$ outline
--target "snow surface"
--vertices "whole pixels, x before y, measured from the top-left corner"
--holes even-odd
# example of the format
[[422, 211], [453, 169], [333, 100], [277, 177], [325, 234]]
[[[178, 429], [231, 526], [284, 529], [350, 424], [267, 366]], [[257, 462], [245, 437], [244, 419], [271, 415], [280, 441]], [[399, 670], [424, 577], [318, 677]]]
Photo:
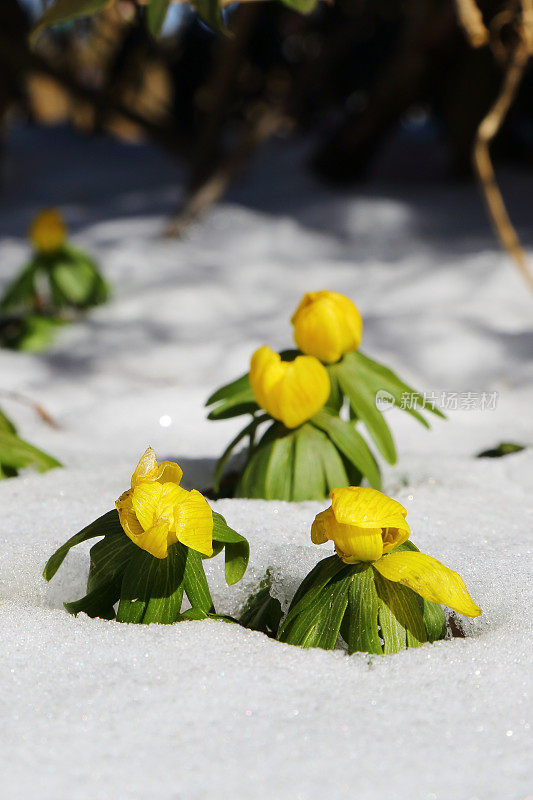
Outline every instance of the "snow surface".
[[[114, 301], [62, 332], [54, 348], [41, 356], [0, 351], [0, 405], [15, 418], [25, 436], [62, 459], [66, 469], [0, 482], [0, 589], [1, 673], [0, 790], [4, 797], [82, 800], [264, 800], [317, 800], [346, 797], [373, 800], [531, 800], [531, 557], [533, 449], [497, 460], [473, 458], [476, 453], [506, 440], [532, 444], [533, 354], [532, 298], [493, 240], [474, 188], [420, 179], [416, 184], [385, 184], [381, 178], [354, 193], [334, 194], [294, 167], [303, 153], [277, 144], [266, 151], [223, 204], [181, 241], [160, 238], [165, 217], [179, 197], [180, 170], [149, 148], [76, 140], [67, 132], [21, 130], [10, 141], [0, 223], [0, 279], [4, 284], [29, 253], [23, 234], [34, 210], [58, 202], [66, 213], [75, 241], [97, 255], [114, 289]], [[182, 464], [188, 486], [208, 487], [215, 458], [240, 422], [208, 423], [202, 404], [213, 387], [245, 371], [251, 350], [264, 342], [279, 348], [290, 344], [289, 315], [306, 289], [326, 287], [347, 293], [358, 303], [365, 321], [363, 351], [390, 364], [423, 391], [499, 392], [495, 410], [454, 410], [429, 433], [400, 411], [388, 411], [400, 452], [400, 465], [386, 470], [385, 490], [405, 505], [417, 546], [460, 572], [484, 616], [463, 622], [466, 636], [386, 657], [298, 649], [222, 622], [191, 622], [173, 626], [133, 626], [67, 615], [61, 603], [83, 595], [89, 545], [74, 549], [50, 586], [40, 578], [44, 562], [59, 544], [109, 507], [128, 484], [133, 464], [148, 444]], [[223, 500], [214, 505], [252, 544], [251, 566], [241, 584], [227, 589], [220, 556], [206, 567], [218, 610], [236, 613], [270, 567], [276, 594], [286, 603], [305, 574], [331, 547], [311, 545], [308, 528], [322, 504]], [[511, 206], [529, 246], [533, 237], [521, 199], [528, 184], [522, 176], [508, 176]], [[18, 392], [43, 404], [61, 426], [53, 430], [5, 392]]]

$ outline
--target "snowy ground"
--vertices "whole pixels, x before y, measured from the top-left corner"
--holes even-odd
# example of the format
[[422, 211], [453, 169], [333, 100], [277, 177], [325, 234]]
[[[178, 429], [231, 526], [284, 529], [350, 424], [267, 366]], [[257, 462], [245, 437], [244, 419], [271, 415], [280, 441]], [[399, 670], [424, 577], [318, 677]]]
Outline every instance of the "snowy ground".
[[[533, 449], [499, 460], [475, 459], [475, 453], [506, 440], [532, 444], [533, 364], [533, 300], [493, 240], [474, 188], [420, 180], [407, 188], [376, 181], [352, 194], [331, 194], [294, 167], [302, 153], [274, 146], [217, 210], [182, 242], [160, 239], [164, 217], [178, 199], [179, 170], [151, 151], [102, 142], [80, 143], [63, 132], [20, 132], [13, 138], [0, 208], [0, 281], [4, 284], [27, 255], [24, 231], [33, 212], [44, 205], [61, 203], [77, 242], [97, 255], [114, 289], [114, 301], [62, 332], [55, 347], [40, 357], [0, 351], [1, 392], [20, 392], [42, 403], [61, 427], [49, 429], [27, 408], [0, 395], [0, 403], [16, 420], [25, 436], [63, 460], [66, 469], [0, 483], [0, 602], [2, 719], [0, 769], [2, 795], [19, 799], [156, 800], [318, 800], [344, 797], [377, 800], [531, 800], [531, 589]], [[499, 392], [495, 410], [449, 410], [449, 420], [428, 433], [397, 410], [389, 412], [401, 455], [398, 467], [387, 470], [385, 490], [405, 504], [417, 546], [459, 571], [484, 615], [465, 624], [468, 636], [383, 658], [301, 650], [220, 622], [144, 627], [69, 617], [61, 603], [82, 595], [87, 571], [86, 549], [72, 552], [50, 587], [39, 577], [45, 560], [63, 540], [109, 507], [128, 483], [133, 464], [148, 444], [183, 464], [187, 484], [206, 488], [216, 456], [240, 423], [207, 423], [202, 404], [211, 389], [245, 370], [251, 350], [263, 343], [282, 347], [290, 343], [289, 315], [306, 289], [327, 287], [351, 295], [365, 319], [363, 350], [395, 367], [424, 391]], [[225, 500], [216, 506], [252, 543], [251, 567], [242, 583], [230, 591], [223, 584], [220, 557], [208, 565], [215, 601], [221, 611], [235, 612], [270, 567], [278, 596], [288, 598], [312, 565], [330, 551], [310, 544], [308, 527], [321, 505]], [[533, 246], [533, 232], [520, 199], [528, 188], [527, 176], [508, 177], [512, 208], [528, 245]]]

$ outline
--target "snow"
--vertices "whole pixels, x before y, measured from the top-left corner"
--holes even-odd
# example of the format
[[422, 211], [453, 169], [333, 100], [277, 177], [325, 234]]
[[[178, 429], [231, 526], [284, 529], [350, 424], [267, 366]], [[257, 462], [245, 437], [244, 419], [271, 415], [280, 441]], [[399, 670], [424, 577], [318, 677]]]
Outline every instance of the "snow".
[[[82, 142], [66, 132], [22, 130], [11, 140], [0, 224], [0, 279], [4, 284], [28, 254], [23, 233], [34, 210], [59, 202], [71, 225], [75, 242], [96, 254], [115, 291], [113, 301], [61, 333], [54, 348], [41, 356], [0, 351], [1, 392], [17, 392], [40, 402], [60, 424], [57, 431], [45, 425], [29, 408], [0, 394], [0, 405], [18, 421], [22, 434], [63, 460], [66, 468], [42, 475], [28, 474], [0, 483], [0, 598], [2, 729], [0, 733], [0, 785], [3, 797], [80, 800], [224, 800], [228, 798], [294, 800], [352, 797], [362, 800], [525, 800], [531, 797], [531, 556], [533, 453], [531, 449], [500, 459], [475, 459], [475, 454], [506, 440], [530, 444], [533, 391], [531, 297], [492, 238], [474, 188], [421, 180], [410, 185], [385, 184], [381, 178], [354, 193], [332, 194], [295, 167], [301, 150], [273, 144], [221, 205], [181, 241], [160, 238], [165, 218], [177, 199], [181, 171], [155, 152], [104, 141]], [[405, 505], [416, 545], [458, 571], [484, 613], [479, 619], [462, 621], [466, 636], [386, 657], [298, 649], [222, 622], [190, 622], [170, 627], [125, 625], [67, 615], [61, 604], [83, 594], [89, 544], [73, 550], [51, 585], [40, 578], [44, 562], [59, 544], [109, 507], [128, 484], [133, 464], [148, 444], [183, 465], [187, 486], [208, 487], [215, 458], [240, 422], [208, 423], [202, 405], [212, 388], [244, 371], [253, 348], [265, 343], [278, 347], [290, 345], [289, 317], [304, 290], [325, 287], [345, 292], [360, 306], [365, 322], [363, 351], [390, 364], [422, 390], [441, 392], [499, 392], [495, 410], [454, 410], [429, 433], [397, 409], [388, 412], [401, 455], [398, 467], [386, 469], [385, 490]], [[332, 548], [311, 545], [308, 528], [323, 504], [224, 500], [213, 505], [251, 542], [251, 566], [241, 584], [225, 587], [221, 556], [206, 566], [217, 609], [235, 614], [270, 568], [276, 595], [286, 604], [308, 570]], [[521, 176], [507, 176], [506, 187], [527, 245], [533, 245], [520, 202], [526, 185]]]

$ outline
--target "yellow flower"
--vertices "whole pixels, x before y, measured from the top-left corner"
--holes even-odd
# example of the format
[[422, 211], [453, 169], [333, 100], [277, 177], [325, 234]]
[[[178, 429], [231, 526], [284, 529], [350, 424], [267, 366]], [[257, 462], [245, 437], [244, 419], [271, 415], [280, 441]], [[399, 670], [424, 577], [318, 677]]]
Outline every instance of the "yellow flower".
[[326, 368], [313, 356], [298, 356], [294, 361], [288, 362], [282, 361], [280, 355], [274, 352], [267, 346], [263, 346], [252, 355], [249, 377], [253, 393], [260, 407], [274, 418], [281, 421], [288, 428], [295, 428], [309, 419], [323, 407], [330, 395], [330, 381]]
[[409, 538], [410, 530], [406, 520], [406, 510], [402, 505], [376, 490], [362, 487], [346, 487], [331, 490], [332, 506], [317, 515], [311, 529], [311, 540], [318, 545], [332, 539], [338, 556], [346, 563], [371, 562], [374, 568], [385, 578], [408, 586], [427, 600], [443, 604], [467, 616], [475, 617], [481, 615], [481, 610], [472, 600], [460, 576], [433, 558], [420, 552], [407, 550], [396, 553], [390, 553]]
[[314, 356], [327, 363], [337, 362], [344, 354], [355, 350], [360, 346], [363, 325], [361, 316], [356, 306], [347, 296], [331, 291], [323, 290], [305, 294], [291, 320], [294, 327], [294, 337], [297, 345], [302, 352]]
[[211, 508], [201, 493], [195, 490], [188, 491], [179, 486], [183, 473], [178, 464], [167, 461], [158, 464], [154, 450], [149, 447], [140, 460], [132, 476], [130, 488], [115, 502], [121, 524], [128, 537], [137, 545], [159, 559], [167, 558], [167, 547], [178, 542], [210, 557], [213, 552], [212, 542], [213, 520]]
[[54, 209], [46, 209], [37, 214], [32, 223], [29, 233], [30, 240], [35, 250], [44, 253], [51, 253], [60, 249], [65, 242], [67, 234], [65, 223], [60, 213]]

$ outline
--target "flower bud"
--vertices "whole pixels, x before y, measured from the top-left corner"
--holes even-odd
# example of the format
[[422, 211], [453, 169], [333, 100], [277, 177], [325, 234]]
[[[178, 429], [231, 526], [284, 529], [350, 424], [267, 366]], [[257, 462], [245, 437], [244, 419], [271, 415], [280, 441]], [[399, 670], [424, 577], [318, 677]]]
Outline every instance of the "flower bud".
[[65, 242], [67, 234], [66, 228], [62, 215], [55, 209], [46, 209], [37, 214], [32, 223], [29, 233], [29, 237], [32, 244], [36, 251], [47, 254], [55, 252], [60, 249]]
[[325, 405], [330, 393], [330, 381], [326, 368], [313, 356], [298, 356], [294, 361], [288, 362], [282, 361], [280, 355], [274, 352], [268, 346], [263, 346], [252, 355], [250, 370], [250, 384], [257, 402], [270, 416], [282, 422], [288, 428], [295, 428], [307, 421]]
[[294, 327], [294, 337], [297, 345], [303, 353], [314, 356], [326, 363], [335, 363], [346, 353], [356, 350], [360, 345], [362, 334], [362, 318], [357, 308], [349, 298], [339, 293], [323, 290], [322, 291], [306, 293], [291, 320]]
[[406, 521], [406, 510], [401, 504], [375, 489], [361, 487], [335, 488], [331, 493], [332, 507], [318, 514], [312, 526], [311, 537], [314, 544], [320, 544], [330, 540], [334, 542], [337, 554], [345, 563], [374, 562], [407, 540], [410, 534], [409, 526]]

